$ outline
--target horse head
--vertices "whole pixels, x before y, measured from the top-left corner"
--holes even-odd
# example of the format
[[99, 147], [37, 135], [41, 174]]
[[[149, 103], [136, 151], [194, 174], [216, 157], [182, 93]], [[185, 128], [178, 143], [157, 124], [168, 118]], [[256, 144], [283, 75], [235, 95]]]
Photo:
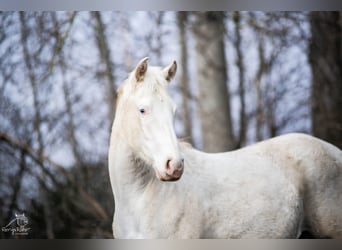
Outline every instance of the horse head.
[[153, 167], [156, 174], [157, 178], [163, 181], [174, 181], [179, 179], [183, 172], [183, 159], [180, 152], [177, 138], [175, 133], [173, 124], [176, 107], [169, 94], [167, 89], [170, 82], [174, 77], [178, 68], [175, 60], [168, 66], [164, 68], [148, 66], [148, 58], [144, 58], [138, 64], [135, 69], [124, 82], [124, 83], [119, 89], [117, 109], [115, 119], [120, 119], [123, 135], [134, 153], [134, 157], [138, 158], [148, 165]]

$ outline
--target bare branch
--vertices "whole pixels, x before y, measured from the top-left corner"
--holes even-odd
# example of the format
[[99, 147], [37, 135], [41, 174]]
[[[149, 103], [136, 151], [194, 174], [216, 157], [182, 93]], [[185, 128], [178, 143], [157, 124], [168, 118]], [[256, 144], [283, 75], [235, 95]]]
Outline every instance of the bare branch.
[[[47, 163], [52, 166], [67, 179], [68, 182], [71, 186], [74, 183], [69, 173], [61, 166], [50, 159], [46, 156], [37, 152], [28, 145], [23, 143], [3, 132], [0, 132], [0, 140], [8, 143], [12, 146], [21, 150], [33, 159], [37, 164], [41, 166], [45, 173], [49, 175], [58, 187], [59, 183], [43, 166], [44, 163]], [[101, 219], [107, 219], [108, 215], [102, 207], [95, 199], [85, 192], [83, 188], [82, 188], [78, 184], [77, 188], [80, 193], [82, 198], [86, 201], [88, 205], [94, 209], [94, 214]]]

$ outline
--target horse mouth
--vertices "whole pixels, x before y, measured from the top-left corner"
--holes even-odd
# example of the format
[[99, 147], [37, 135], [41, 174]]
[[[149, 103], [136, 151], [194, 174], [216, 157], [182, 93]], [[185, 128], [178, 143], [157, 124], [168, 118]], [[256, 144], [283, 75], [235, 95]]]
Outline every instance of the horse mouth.
[[170, 182], [178, 181], [181, 177], [182, 176], [177, 177], [169, 176], [167, 174], [167, 178], [162, 178], [160, 179], [161, 181]]
[[159, 180], [165, 182], [173, 182], [178, 181], [181, 177], [183, 173], [182, 174], [183, 170], [182, 172], [178, 174], [173, 176], [169, 175], [166, 172], [165, 175], [162, 175], [157, 169], [156, 171], [156, 175]]

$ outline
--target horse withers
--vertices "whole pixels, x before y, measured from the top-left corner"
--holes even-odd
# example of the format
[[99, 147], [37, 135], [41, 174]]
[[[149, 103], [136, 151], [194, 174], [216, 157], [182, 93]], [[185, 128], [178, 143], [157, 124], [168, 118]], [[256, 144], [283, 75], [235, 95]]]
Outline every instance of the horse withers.
[[177, 68], [175, 61], [165, 68], [148, 66], [148, 58], [143, 58], [118, 90], [118, 97], [116, 113], [112, 129], [109, 152], [109, 164], [110, 178], [115, 200], [115, 210], [113, 224], [114, 238], [297, 238], [303, 230], [308, 230], [317, 237], [342, 238], [342, 151], [333, 145], [308, 135], [300, 134], [290, 134], [281, 136], [234, 151], [222, 153], [210, 154], [196, 150], [186, 143], [178, 141], [174, 129], [173, 123], [176, 107], [167, 90], [169, 83], [175, 75]]

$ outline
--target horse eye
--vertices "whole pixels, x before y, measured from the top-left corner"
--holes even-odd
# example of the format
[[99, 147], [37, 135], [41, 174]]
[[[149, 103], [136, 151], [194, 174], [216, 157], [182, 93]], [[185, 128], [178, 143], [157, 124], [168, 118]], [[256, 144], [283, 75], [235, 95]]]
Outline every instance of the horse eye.
[[142, 108], [139, 110], [141, 114], [145, 114], [146, 110], [145, 112], [145, 109]]

